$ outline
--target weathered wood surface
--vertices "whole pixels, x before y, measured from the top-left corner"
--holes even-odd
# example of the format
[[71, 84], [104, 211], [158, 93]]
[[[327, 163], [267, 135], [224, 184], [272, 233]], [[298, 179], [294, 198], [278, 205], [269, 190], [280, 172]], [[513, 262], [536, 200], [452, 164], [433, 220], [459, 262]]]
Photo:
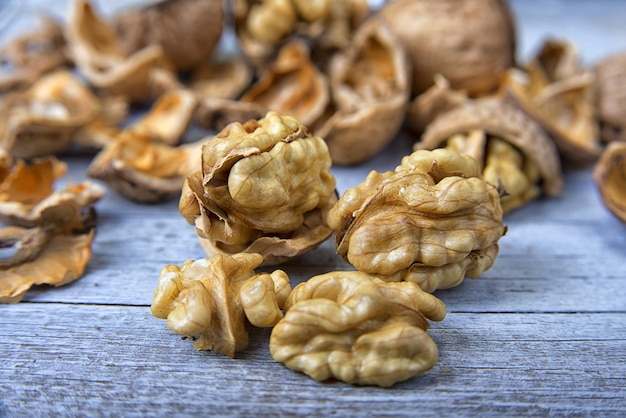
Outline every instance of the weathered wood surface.
[[[626, 228], [603, 207], [589, 171], [567, 172], [564, 192], [557, 198], [535, 202], [505, 217], [510, 232], [501, 240], [501, 250], [494, 266], [478, 280], [468, 280], [459, 287], [436, 293], [447, 305], [449, 313], [444, 321], [432, 324], [431, 334], [439, 348], [440, 360], [432, 371], [387, 389], [316, 382], [273, 361], [268, 350], [269, 330], [251, 329], [250, 346], [234, 360], [214, 353], [194, 351], [192, 342], [168, 330], [163, 321], [151, 317], [148, 307], [162, 266], [204, 256], [193, 231], [177, 213], [177, 202], [147, 206], [130, 203], [110, 192], [98, 205], [98, 229], [87, 274], [75, 283], [56, 289], [41, 287], [30, 291], [21, 304], [0, 306], [0, 416], [134, 416], [138, 415], [339, 416], [626, 416]], [[528, 55], [547, 34], [568, 36], [578, 44], [582, 55], [590, 62], [626, 46], [626, 3], [614, 1], [516, 1], [512, 2], [519, 21], [521, 55]], [[334, 168], [340, 192], [361, 181], [369, 169], [391, 170], [410, 149], [410, 140], [401, 137], [382, 155], [359, 167]], [[296, 283], [313, 275], [349, 267], [335, 255], [331, 240], [315, 251], [282, 266]], [[3, 40], [42, 5], [63, 15], [67, 1], [0, 2], [0, 25], [9, 25], [0, 36]], [[88, 157], [67, 157], [72, 169], [66, 180], [83, 180]], [[122, 1], [105, 3], [110, 10]]]

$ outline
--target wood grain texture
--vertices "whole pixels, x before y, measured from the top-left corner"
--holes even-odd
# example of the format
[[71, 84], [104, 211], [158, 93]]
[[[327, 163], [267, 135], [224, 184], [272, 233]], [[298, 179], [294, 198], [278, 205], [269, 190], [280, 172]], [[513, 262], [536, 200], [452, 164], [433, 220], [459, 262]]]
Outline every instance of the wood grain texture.
[[[0, 417], [45, 416], [424, 416], [563, 416], [624, 417], [626, 410], [626, 228], [603, 207], [589, 170], [566, 172], [564, 192], [552, 199], [541, 199], [505, 216], [509, 231], [502, 239], [497, 263], [479, 279], [465, 281], [461, 286], [436, 293], [447, 304], [448, 316], [429, 331], [439, 348], [439, 363], [429, 372], [387, 389], [316, 382], [275, 362], [268, 353], [269, 329], [249, 328], [251, 345], [234, 359], [193, 349], [193, 342], [170, 331], [163, 320], [155, 319], [148, 310], [161, 268], [204, 256], [192, 228], [178, 214], [176, 201], [155, 205], [134, 204], [111, 192], [97, 204], [98, 228], [86, 274], [82, 279], [61, 288], [40, 287], [30, 290], [21, 304], [0, 305]], [[588, 63], [626, 46], [626, 3], [614, 1], [511, 0], [518, 20], [521, 56], [528, 56], [545, 36], [561, 34], [573, 38]], [[0, 42], [32, 24], [36, 11], [45, 9], [62, 18], [68, 9], [69, 1], [13, 0], [0, 3]], [[340, 193], [360, 182], [370, 169], [392, 170], [411, 149], [412, 139], [400, 135], [381, 155], [357, 167], [333, 167]], [[337, 256], [331, 239], [314, 251], [280, 266], [290, 274], [293, 285], [327, 271], [352, 268]], [[64, 156], [71, 169], [64, 182], [83, 181], [90, 156]], [[116, 0], [98, 3], [108, 13], [126, 2]]]

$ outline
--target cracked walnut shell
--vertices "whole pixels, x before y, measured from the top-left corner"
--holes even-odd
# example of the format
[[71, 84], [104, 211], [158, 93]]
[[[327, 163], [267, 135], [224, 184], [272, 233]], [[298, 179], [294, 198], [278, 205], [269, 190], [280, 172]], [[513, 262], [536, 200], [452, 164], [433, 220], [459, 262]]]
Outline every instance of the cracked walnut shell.
[[175, 332], [192, 337], [200, 336], [195, 343], [195, 348], [199, 350], [212, 350], [233, 358], [237, 352], [247, 348], [248, 336], [245, 326], [244, 316], [254, 325], [260, 327], [271, 327], [283, 316], [281, 309], [291, 289], [287, 275], [280, 270], [269, 273], [255, 274], [254, 269], [262, 263], [263, 258], [260, 254], [242, 253], [229, 256], [219, 254], [209, 258], [185, 261], [181, 267], [170, 265], [163, 268], [157, 287], [154, 292], [150, 311], [156, 318], [167, 319], [167, 326]]
[[626, 225], [626, 142], [614, 141], [609, 143], [593, 170], [593, 177], [604, 204], [616, 217]]
[[626, 51], [621, 51], [608, 56], [594, 65], [593, 70], [595, 77], [596, 86], [595, 93], [595, 107], [601, 131], [601, 140], [606, 143], [613, 141], [626, 141], [626, 121], [624, 117], [626, 110]]
[[459, 285], [465, 277], [477, 278], [492, 265], [498, 252], [498, 241], [506, 231], [502, 221], [502, 209], [497, 188], [481, 180], [479, 166], [472, 157], [445, 149], [438, 149], [431, 151], [417, 151], [404, 158], [394, 172], [379, 173], [373, 170], [360, 185], [348, 189], [328, 214], [328, 223], [334, 229], [338, 253], [359, 271], [379, 275], [389, 281], [405, 280], [415, 282], [427, 292]]
[[388, 283], [362, 272], [340, 271], [316, 276], [295, 287], [289, 296], [285, 305], [285, 316], [275, 325], [270, 338], [270, 352], [275, 360], [294, 370], [303, 372], [319, 381], [335, 378], [350, 384], [388, 386], [426, 372], [436, 364], [438, 357], [437, 346], [426, 332], [429, 325], [427, 320], [442, 321], [446, 313], [445, 305], [437, 298], [423, 291], [416, 285], [410, 282]]
[[262, 253], [267, 264], [274, 264], [298, 255], [316, 247], [332, 233], [325, 220], [327, 211], [336, 202], [335, 179], [330, 171], [331, 161], [324, 139], [310, 134], [304, 126], [294, 118], [269, 111], [262, 119], [230, 124], [203, 147], [201, 170], [186, 179], [178, 209], [188, 223], [195, 226], [201, 243], [209, 255], [217, 253], [233, 254], [240, 252]]

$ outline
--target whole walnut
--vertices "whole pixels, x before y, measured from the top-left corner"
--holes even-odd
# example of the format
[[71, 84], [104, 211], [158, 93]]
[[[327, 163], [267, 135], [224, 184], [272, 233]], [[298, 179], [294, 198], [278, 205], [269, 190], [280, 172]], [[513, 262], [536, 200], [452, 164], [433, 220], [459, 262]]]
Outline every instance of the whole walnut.
[[507, 230], [502, 221], [503, 212], [497, 188], [481, 179], [479, 166], [473, 157], [446, 149], [437, 149], [432, 151], [417, 151], [403, 159], [394, 172], [379, 173], [372, 170], [363, 183], [346, 191], [329, 213], [328, 223], [336, 232], [337, 252], [359, 271], [382, 276], [387, 281], [406, 280], [416, 282], [426, 291], [452, 287], [461, 283], [465, 276], [475, 278], [491, 267], [498, 252], [498, 241]]
[[513, 18], [505, 0], [396, 0], [386, 2], [378, 14], [390, 27], [405, 47], [410, 57], [413, 68], [413, 92], [414, 96], [424, 91], [433, 84], [436, 73], [444, 76], [455, 90], [464, 90], [471, 95], [478, 95], [486, 93], [496, 88], [502, 75], [515, 62], [516, 37]]
[[263, 254], [265, 264], [275, 264], [316, 247], [333, 233], [326, 223], [327, 212], [337, 200], [334, 177], [330, 171], [331, 161], [327, 146], [322, 138], [312, 135], [297, 119], [271, 111], [259, 120], [229, 124], [203, 147], [201, 170], [188, 177], [183, 187], [179, 208], [181, 215], [196, 228], [201, 243], [210, 256], [216, 253], [231, 254], [242, 252], [253, 252]]

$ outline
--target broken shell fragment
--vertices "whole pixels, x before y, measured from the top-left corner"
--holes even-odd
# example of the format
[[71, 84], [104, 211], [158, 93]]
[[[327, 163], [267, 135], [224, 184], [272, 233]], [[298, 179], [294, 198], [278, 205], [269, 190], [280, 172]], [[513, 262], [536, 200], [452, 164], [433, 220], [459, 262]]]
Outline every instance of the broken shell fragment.
[[445, 305], [437, 298], [423, 291], [412, 282], [388, 283], [362, 272], [348, 271], [337, 271], [313, 277], [295, 287], [287, 299], [284, 318], [275, 325], [270, 336], [270, 351], [274, 359], [285, 364], [288, 368], [303, 372], [319, 382], [334, 378], [351, 384], [389, 387], [396, 383], [424, 373], [433, 367], [438, 359], [438, 348], [426, 331], [429, 326], [428, 320], [442, 321], [446, 313]]
[[[487, 180], [495, 186], [502, 186], [507, 194], [502, 197], [502, 204], [506, 212], [523, 205], [542, 194], [553, 197], [561, 190], [563, 183], [558, 151], [553, 142], [539, 125], [518, 108], [500, 97], [489, 97], [468, 101], [439, 116], [429, 125], [414, 149], [431, 149], [446, 147], [473, 156], [478, 162], [484, 175], [492, 169], [499, 174]], [[508, 162], [502, 163], [501, 158], [489, 158], [488, 154], [494, 150], [502, 150], [503, 147], [507, 149], [504, 153]], [[493, 139], [504, 141], [505, 144], [489, 146]], [[492, 163], [498, 166], [492, 167]]]
[[593, 177], [604, 204], [616, 217], [626, 225], [626, 142], [615, 141], [608, 144], [600, 159], [597, 163], [593, 171]]
[[199, 350], [212, 350], [233, 358], [236, 353], [246, 348], [248, 344], [248, 334], [245, 328], [245, 317], [257, 327], [271, 327], [283, 317], [281, 309], [291, 290], [288, 277], [283, 271], [277, 270], [271, 273], [255, 274], [254, 269], [262, 263], [263, 257], [258, 254], [248, 253], [229, 256], [219, 254], [209, 258], [185, 261], [181, 267], [170, 265], [163, 268], [157, 287], [154, 292], [150, 311], [155, 317], [167, 320], [168, 327], [177, 333], [192, 337], [198, 337], [194, 347]]
[[265, 264], [275, 264], [315, 248], [333, 232], [326, 224], [326, 213], [336, 200], [335, 180], [330, 170], [331, 162], [325, 142], [320, 137], [312, 136], [302, 124], [294, 118], [269, 111], [263, 118], [242, 123], [232, 123], [210, 140], [203, 149], [201, 169], [186, 179], [179, 205], [179, 211], [189, 224], [194, 225], [201, 243], [209, 255], [217, 253], [232, 254], [240, 252], [261, 253]]

